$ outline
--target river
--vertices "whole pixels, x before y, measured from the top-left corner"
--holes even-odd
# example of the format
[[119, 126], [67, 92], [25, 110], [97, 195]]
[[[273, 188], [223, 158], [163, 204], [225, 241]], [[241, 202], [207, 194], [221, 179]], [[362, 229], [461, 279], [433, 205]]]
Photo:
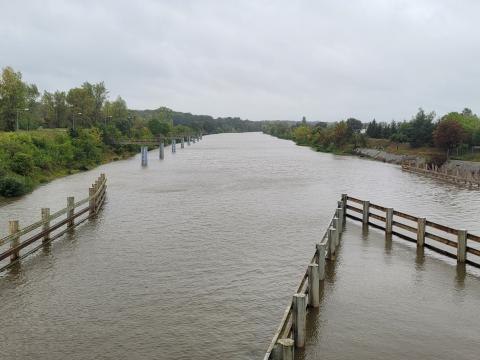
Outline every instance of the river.
[[[314, 250], [314, 244], [322, 234], [342, 193], [418, 215], [443, 224], [480, 234], [480, 197], [478, 192], [404, 172], [397, 166], [354, 157], [325, 154], [259, 133], [206, 135], [202, 141], [172, 154], [166, 151], [165, 161], [158, 160], [158, 150], [150, 151], [148, 167], [141, 168], [139, 157], [107, 164], [93, 170], [56, 180], [15, 201], [4, 204], [0, 209], [1, 234], [6, 234], [8, 219], [19, 219], [23, 225], [38, 220], [41, 207], [51, 207], [53, 211], [65, 206], [67, 196], [74, 195], [78, 199], [86, 196], [88, 187], [101, 171], [108, 177], [107, 201], [98, 218], [77, 228], [74, 234], [55, 241], [48, 251], [40, 251], [0, 276], [0, 345], [3, 359], [257, 359], [262, 357]], [[438, 267], [448, 278], [456, 268], [446, 260]], [[467, 275], [477, 282], [477, 273]], [[445, 291], [460, 291], [453, 286]], [[472, 294], [479, 304], [479, 294]]]

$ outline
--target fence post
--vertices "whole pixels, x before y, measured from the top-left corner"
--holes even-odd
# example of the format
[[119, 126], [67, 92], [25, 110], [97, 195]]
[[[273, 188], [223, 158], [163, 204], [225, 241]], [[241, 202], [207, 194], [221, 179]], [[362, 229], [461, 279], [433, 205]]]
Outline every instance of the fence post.
[[425, 242], [426, 221], [426, 218], [418, 218], [417, 225], [417, 247], [423, 247]]
[[306, 321], [306, 298], [305, 294], [298, 294], [298, 293], [293, 296], [293, 324], [294, 342], [296, 347], [303, 348], [305, 345]]
[[338, 246], [340, 241], [340, 234], [339, 225], [340, 221], [338, 217], [334, 217], [333, 220], [334, 235], [334, 242], [335, 246]]
[[67, 197], [67, 218], [69, 218], [70, 219], [67, 224], [67, 228], [72, 228], [74, 225], [74, 221], [73, 217], [74, 213], [74, 197], [70, 196], [72, 197]]
[[294, 360], [294, 340], [289, 338], [285, 338], [283, 339], [279, 339], [276, 344], [275, 349], [275, 354], [273, 358], [275, 360]]
[[335, 239], [335, 230], [333, 227], [329, 227], [328, 232], [329, 253], [329, 259], [331, 260], [335, 260], [335, 250], [336, 246]]
[[320, 302], [319, 295], [319, 283], [320, 285], [319, 276], [319, 265], [314, 263], [308, 264], [308, 289], [309, 305], [315, 308], [319, 307]]
[[49, 221], [50, 213], [50, 208], [42, 208], [41, 211], [41, 215], [43, 223], [43, 231], [47, 231], [46, 232], [43, 238], [42, 242], [46, 243], [47, 242], [50, 240], [50, 234], [48, 231], [50, 227], [50, 219]]
[[459, 263], [463, 263], [466, 261], [467, 253], [467, 230], [458, 230], [457, 241], [458, 242], [457, 249], [457, 262]]
[[[15, 234], [19, 232], [19, 221], [17, 220], [11, 220], [13, 221], [9, 221], [9, 234], [11, 235]], [[20, 238], [21, 237], [17, 236], [13, 238], [13, 239], [10, 246], [12, 250], [13, 249], [20, 245]], [[19, 256], [19, 250], [13, 252], [10, 256], [10, 262], [13, 262], [17, 260]]]
[[369, 217], [369, 212], [370, 202], [368, 201], [363, 201], [363, 225], [368, 225]]
[[387, 234], [391, 234], [393, 230], [393, 208], [387, 208], [386, 211], [386, 232]]
[[344, 216], [344, 212], [343, 205], [341, 201], [338, 201], [337, 210], [337, 216], [339, 219], [339, 228], [340, 232], [343, 232], [344, 226], [343, 228]]
[[162, 140], [159, 145], [159, 159], [162, 160], [164, 159], [164, 144], [163, 140]]
[[318, 254], [318, 267], [319, 279], [320, 281], [325, 279], [325, 262], [326, 244], [322, 243], [323, 244], [316, 244], [316, 246]]
[[95, 212], [95, 200], [94, 198], [95, 190], [93, 186], [89, 188], [89, 199], [90, 197], [89, 204], [89, 215], [93, 215]]

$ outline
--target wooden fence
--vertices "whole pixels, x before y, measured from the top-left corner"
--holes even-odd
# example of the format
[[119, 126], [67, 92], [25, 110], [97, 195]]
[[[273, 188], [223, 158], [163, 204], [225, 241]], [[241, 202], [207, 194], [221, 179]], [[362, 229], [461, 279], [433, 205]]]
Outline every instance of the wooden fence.
[[346, 210], [346, 196], [345, 194], [340, 202], [328, 227], [320, 241], [316, 246], [315, 252], [303, 276], [290, 304], [287, 306], [280, 324], [269, 346], [265, 355], [264, 360], [294, 360], [294, 347], [301, 348], [305, 346], [307, 308], [311, 307], [315, 308], [320, 306], [320, 286], [325, 278], [325, 259], [334, 260], [337, 248], [339, 244], [344, 225]]
[[[480, 267], [480, 236], [474, 235], [465, 230], [456, 229], [430, 221], [423, 217], [414, 216], [394, 209], [381, 206], [349, 196], [346, 196], [346, 216], [352, 219], [385, 231], [388, 234], [395, 235], [398, 237], [417, 244], [417, 248], [427, 248], [456, 260], [460, 263], [466, 263], [476, 267]], [[472, 259], [468, 259], [468, 254], [473, 255]]]
[[429, 166], [427, 163], [422, 166], [417, 166], [413, 164], [409, 163], [402, 163], [402, 170], [423, 175], [457, 184], [460, 184], [480, 189], [480, 173], [476, 172], [469, 171], [457, 169], [454, 171], [448, 171], [446, 168], [442, 169], [434, 165]]
[[[74, 197], [67, 197], [67, 207], [50, 215], [50, 208], [41, 208], [41, 220], [34, 223], [21, 229], [18, 220], [13, 220], [9, 221], [9, 235], [0, 239], [0, 249], [10, 245], [7, 250], [0, 250], [0, 262], [10, 257], [10, 263], [0, 269], [3, 270], [12, 264], [34, 252], [46, 244], [61, 236], [72, 229], [93, 216], [100, 210], [104, 202], [106, 194], [106, 178], [105, 174], [101, 174], [89, 190], [89, 196], [75, 203]], [[40, 245], [32, 249], [29, 248], [39, 240], [43, 240]], [[65, 218], [53, 224], [51, 222], [66, 214]], [[28, 247], [28, 252], [21, 255], [19, 251]], [[75, 221], [80, 217], [85, 214], [82, 219]], [[20, 240], [27, 235], [27, 239]], [[62, 231], [52, 234], [57, 230]], [[63, 227], [67, 228], [61, 230]]]

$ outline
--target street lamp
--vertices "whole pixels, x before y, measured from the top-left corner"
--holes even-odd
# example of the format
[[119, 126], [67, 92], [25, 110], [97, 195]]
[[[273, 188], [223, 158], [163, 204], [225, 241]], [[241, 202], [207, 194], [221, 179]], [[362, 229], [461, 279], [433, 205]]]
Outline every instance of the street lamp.
[[22, 111], [29, 111], [29, 108], [18, 109], [17, 107], [16, 112], [17, 112], [16, 121], [16, 129], [18, 132], [19, 128], [19, 112]]
[[[73, 113], [72, 124], [72, 129], [75, 130], [75, 113]], [[77, 115], [82, 115], [82, 113], [80, 112], [78, 112]]]

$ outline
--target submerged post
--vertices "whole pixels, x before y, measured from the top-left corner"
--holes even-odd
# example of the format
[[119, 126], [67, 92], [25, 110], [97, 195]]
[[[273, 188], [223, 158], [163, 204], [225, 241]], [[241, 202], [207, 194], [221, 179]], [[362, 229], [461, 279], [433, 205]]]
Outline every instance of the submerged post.
[[427, 218], [418, 218], [417, 225], [417, 247], [423, 247], [425, 242], [426, 219]]
[[363, 201], [363, 224], [364, 226], [368, 225], [369, 217], [369, 212], [370, 202], [368, 201]]
[[69, 220], [67, 224], [67, 228], [72, 228], [74, 225], [74, 218], [73, 220], [74, 212], [74, 197], [70, 196], [72, 197], [67, 197], [67, 217]]
[[42, 242], [46, 243], [47, 242], [50, 240], [50, 235], [48, 229], [49, 231], [50, 225], [50, 219], [49, 221], [50, 213], [50, 208], [42, 208], [41, 211], [41, 215], [43, 223], [43, 225], [42, 229], [45, 233], [43, 237], [43, 238]]
[[295, 347], [303, 348], [305, 345], [306, 321], [306, 298], [305, 294], [298, 294], [298, 293], [293, 296], [293, 331], [294, 337]]
[[[17, 220], [12, 220], [14, 221], [9, 221], [9, 235], [13, 235], [19, 232], [19, 221]], [[10, 246], [12, 250], [13, 249], [14, 249], [20, 245], [20, 238], [19, 236], [15, 236], [12, 241]], [[19, 257], [19, 250], [15, 250], [10, 256], [10, 262], [12, 262], [16, 261]]]
[[148, 147], [146, 146], [142, 146], [141, 149], [141, 165], [143, 166], [147, 166], [148, 162]]
[[338, 217], [334, 217], [333, 220], [334, 235], [334, 242], [335, 246], [338, 246], [340, 241], [340, 234], [339, 225], [340, 221]]
[[339, 232], [343, 232], [343, 224], [344, 220], [343, 209], [343, 205], [341, 201], [338, 201], [337, 214], [338, 220], [339, 218]]
[[386, 225], [385, 230], [387, 234], [392, 234], [393, 228], [393, 208], [387, 208], [386, 211]]
[[276, 348], [276, 355], [273, 360], [294, 360], [294, 340], [289, 338], [283, 338], [285, 339], [280, 339], [277, 341]]
[[329, 252], [328, 257], [330, 260], [334, 260], [335, 258], [335, 251], [336, 247], [335, 238], [335, 230], [333, 227], [329, 227], [328, 232], [328, 236]]
[[326, 249], [326, 245], [327, 244], [324, 243], [320, 244], [316, 244], [316, 246], [318, 254], [318, 267], [319, 279], [320, 281], [325, 279], [325, 261]]
[[162, 139], [159, 146], [159, 159], [162, 160], [164, 159], [164, 142]]
[[89, 188], [89, 215], [93, 215], [95, 212], [95, 199], [94, 197], [95, 193], [95, 189], [93, 186]]
[[343, 205], [344, 213], [344, 218], [346, 218], [347, 210], [347, 205], [348, 195], [346, 194], [342, 194], [341, 197]]
[[466, 262], [467, 252], [467, 230], [458, 230], [457, 241], [458, 242], [457, 249], [457, 261], [458, 263], [462, 263]]
[[320, 302], [319, 283], [320, 285], [319, 276], [318, 264], [311, 263], [308, 267], [308, 289], [309, 305], [315, 308], [319, 307]]

